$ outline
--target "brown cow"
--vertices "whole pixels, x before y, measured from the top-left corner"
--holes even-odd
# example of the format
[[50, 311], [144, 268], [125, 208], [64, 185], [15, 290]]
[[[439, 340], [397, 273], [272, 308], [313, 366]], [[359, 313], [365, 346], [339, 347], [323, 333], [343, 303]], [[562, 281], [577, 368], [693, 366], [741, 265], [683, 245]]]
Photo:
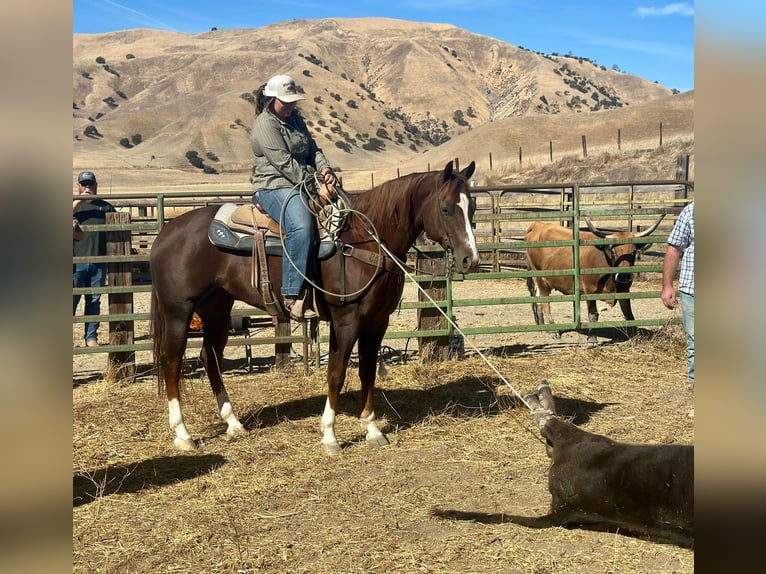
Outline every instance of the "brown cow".
[[[639, 244], [629, 243], [606, 245], [581, 245], [579, 249], [580, 266], [582, 270], [593, 268], [616, 267], [630, 267], [634, 265], [637, 253], [648, 248], [652, 242]], [[527, 258], [529, 269], [535, 271], [574, 269], [573, 248], [569, 246], [527, 247]], [[579, 279], [581, 294], [612, 293], [628, 293], [634, 276], [629, 272], [611, 274], [581, 274]], [[526, 282], [531, 295], [537, 297], [548, 297], [554, 289], [566, 295], [574, 294], [573, 275], [568, 275], [528, 277]], [[525, 233], [525, 242], [564, 241], [573, 239], [573, 230], [554, 224], [537, 221], [530, 224]], [[664, 214], [653, 225], [640, 232], [618, 232], [608, 233], [593, 226], [592, 222], [586, 217], [586, 222], [591, 232], [581, 231], [579, 235], [582, 240], [605, 239], [630, 239], [648, 236], [658, 227], [663, 218]], [[548, 302], [532, 304], [536, 325], [554, 324]], [[634, 321], [630, 299], [618, 299], [625, 320]], [[588, 322], [598, 322], [596, 300], [587, 300]], [[593, 342], [597, 339], [591, 334], [587, 339]], [[553, 332], [553, 338], [559, 338], [561, 333]], [[608, 300], [609, 305], [614, 305], [614, 300]]]
[[690, 445], [642, 445], [620, 443], [603, 436], [590, 433], [556, 417], [553, 398], [547, 381], [542, 381], [536, 394], [530, 393], [524, 397], [546, 441], [547, 454], [553, 460], [548, 475], [548, 487], [552, 498], [549, 514], [536, 517], [434, 509], [432, 513], [439, 517], [493, 523], [512, 523], [534, 528], [545, 528], [554, 526], [573, 527], [580, 526], [603, 531], [614, 531], [655, 541], [694, 548], [694, 447]]

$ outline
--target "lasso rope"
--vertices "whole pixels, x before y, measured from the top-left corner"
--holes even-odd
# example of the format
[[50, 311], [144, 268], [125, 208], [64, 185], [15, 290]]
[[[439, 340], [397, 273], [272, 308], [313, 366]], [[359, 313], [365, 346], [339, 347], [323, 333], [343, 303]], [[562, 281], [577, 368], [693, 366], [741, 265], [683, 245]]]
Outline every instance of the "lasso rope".
[[[460, 328], [433, 299], [414, 278], [402, 262], [387, 248], [379, 237], [372, 221], [364, 214], [352, 208], [341, 188], [336, 200], [332, 205], [332, 211], [341, 222], [345, 222], [347, 217], [351, 214], [356, 214], [366, 224], [367, 232], [378, 246], [378, 255], [384, 252], [416, 286], [449, 323], [465, 340], [466, 336]], [[318, 199], [312, 197], [306, 186], [311, 179], [307, 179], [293, 188], [306, 208], [315, 213], [324, 212], [327, 206], [322, 206]], [[282, 228], [287, 202], [293, 195], [288, 195], [287, 200], [283, 203], [280, 215], [280, 238], [284, 254], [296, 270], [310, 285], [326, 294], [340, 297], [343, 294], [336, 294], [322, 288], [300, 271], [290, 257], [284, 243], [284, 236]], [[469, 347], [478, 354], [499, 378], [530, 411], [535, 411], [524, 398], [477, 347], [469, 341]], [[376, 263], [376, 271], [365, 285], [353, 293], [345, 294], [346, 297], [352, 297], [366, 290], [376, 277], [381, 265]], [[328, 230], [325, 223], [317, 217], [319, 224], [335, 240], [339, 228], [332, 230]], [[317, 186], [321, 184], [316, 171], [310, 174]], [[325, 217], [325, 222], [333, 216]], [[344, 206], [337, 206], [341, 201]], [[304, 202], [304, 192], [307, 197]], [[344, 257], [343, 252], [338, 255]], [[378, 261], [383, 261], [381, 256]]]
[[[316, 186], [322, 185], [317, 171], [311, 171], [308, 178], [293, 187], [305, 208], [314, 213], [319, 224], [325, 232], [335, 241], [349, 215], [354, 214], [360, 218], [367, 228], [368, 233], [377, 239], [377, 232], [371, 220], [363, 213], [352, 208], [346, 195], [340, 186], [339, 180], [335, 187], [339, 190], [335, 201], [328, 205], [322, 205], [319, 200], [308, 191], [308, 182], [313, 181]], [[292, 192], [282, 205], [279, 222], [280, 228], [280, 239], [283, 253], [293, 267], [305, 281], [315, 289], [327, 295], [338, 297], [353, 297], [367, 290], [375, 279], [382, 266], [383, 258], [380, 241], [376, 239], [378, 246], [378, 259], [375, 266], [375, 271], [367, 282], [359, 289], [350, 293], [335, 293], [325, 289], [312, 280], [298, 268], [286, 249], [283, 224], [287, 203], [293, 196]], [[329, 207], [332, 215], [321, 217], [317, 213], [325, 213]], [[339, 257], [345, 256], [341, 251]]]
[[[432, 304], [445, 318], [449, 323], [465, 340], [466, 336], [460, 328], [433, 299], [414, 278], [405, 267], [401, 264], [397, 258], [392, 256], [393, 259], [403, 272], [416, 286]], [[524, 405], [531, 411], [534, 410], [523, 397], [487, 358], [478, 348], [469, 341], [469, 347], [478, 354], [500, 379], [504, 384], [508, 386], [514, 395], [519, 398]], [[390, 252], [377, 237], [371, 233], [374, 239], [383, 251], [390, 255], [393, 255]]]

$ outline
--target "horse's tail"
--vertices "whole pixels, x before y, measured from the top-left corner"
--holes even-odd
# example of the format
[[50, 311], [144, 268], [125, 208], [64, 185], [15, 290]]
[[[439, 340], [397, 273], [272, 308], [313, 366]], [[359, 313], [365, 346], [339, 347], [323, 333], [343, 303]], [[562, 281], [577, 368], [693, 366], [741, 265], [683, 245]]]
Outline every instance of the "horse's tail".
[[150, 331], [153, 341], [153, 363], [158, 386], [158, 392], [162, 395], [165, 385], [164, 380], [164, 372], [163, 368], [165, 351], [164, 350], [164, 338], [165, 324], [161, 314], [158, 296], [155, 285], [152, 285], [151, 295], [150, 322]]

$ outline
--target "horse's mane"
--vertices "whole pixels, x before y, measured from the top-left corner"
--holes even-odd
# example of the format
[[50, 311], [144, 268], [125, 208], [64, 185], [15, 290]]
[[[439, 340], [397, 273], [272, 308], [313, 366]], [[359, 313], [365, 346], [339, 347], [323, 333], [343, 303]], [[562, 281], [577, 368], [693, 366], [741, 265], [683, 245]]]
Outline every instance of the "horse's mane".
[[[356, 197], [353, 207], [364, 214], [370, 219], [381, 236], [386, 235], [390, 231], [395, 231], [404, 227], [409, 230], [412, 226], [411, 218], [414, 213], [412, 201], [416, 190], [427, 191], [431, 189], [427, 184], [428, 178], [435, 179], [440, 172], [423, 172], [410, 174], [385, 182]], [[404, 216], [409, 219], [403, 221]]]

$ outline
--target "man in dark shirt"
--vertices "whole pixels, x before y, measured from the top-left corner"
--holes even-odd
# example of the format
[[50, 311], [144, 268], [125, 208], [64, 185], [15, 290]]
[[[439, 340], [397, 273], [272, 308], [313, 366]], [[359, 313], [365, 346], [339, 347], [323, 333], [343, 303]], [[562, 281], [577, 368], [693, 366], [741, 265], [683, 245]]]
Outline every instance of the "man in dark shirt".
[[[73, 200], [73, 226], [78, 227], [84, 225], [97, 225], [106, 223], [106, 213], [116, 211], [111, 204], [101, 199], [89, 199], [96, 195], [98, 186], [94, 172], [84, 171], [78, 175], [78, 193], [83, 197]], [[73, 270], [73, 287], [78, 288], [103, 287], [106, 283], [107, 263], [76, 263]], [[73, 255], [79, 257], [106, 255], [106, 233], [99, 231], [85, 231], [80, 240], [73, 239]], [[89, 293], [84, 295], [84, 314], [87, 316], [100, 314], [100, 293]], [[97, 330], [99, 326], [99, 322], [86, 322], [85, 327], [85, 345], [90, 346], [98, 346]], [[81, 295], [73, 295], [73, 315], [75, 314]]]

